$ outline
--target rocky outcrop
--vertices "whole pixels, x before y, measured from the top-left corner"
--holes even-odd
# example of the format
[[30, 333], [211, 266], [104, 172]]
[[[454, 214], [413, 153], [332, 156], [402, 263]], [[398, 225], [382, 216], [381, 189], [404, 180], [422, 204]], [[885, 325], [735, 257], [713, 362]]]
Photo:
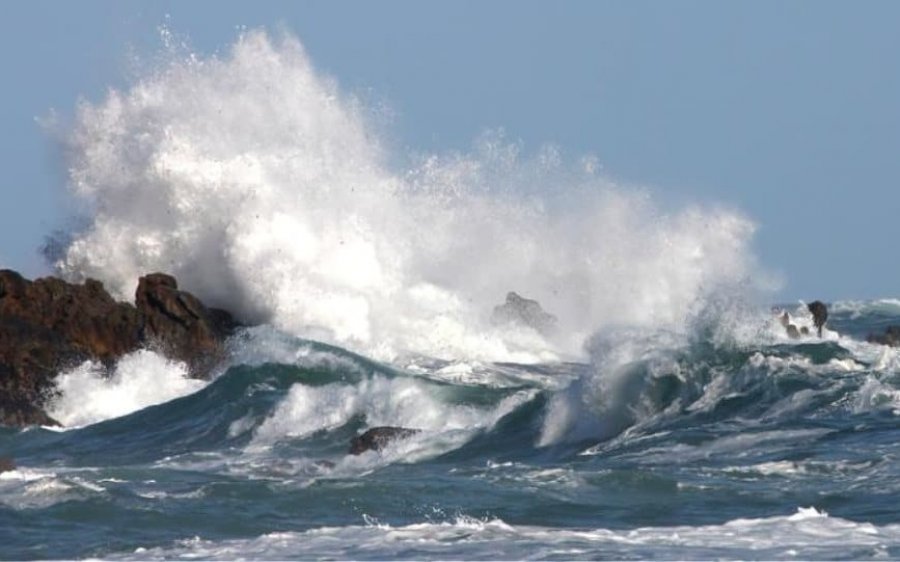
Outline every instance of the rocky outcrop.
[[136, 295], [136, 306], [115, 301], [99, 281], [89, 279], [82, 284], [72, 284], [56, 278], [46, 278], [30, 281], [12, 270], [0, 270], [0, 425], [54, 424], [41, 407], [53, 394], [56, 374], [90, 358], [110, 365], [121, 355], [143, 348], [157, 349], [171, 358], [187, 362], [194, 377], [206, 377], [224, 354], [223, 341], [238, 326], [227, 312], [206, 307], [190, 293], [178, 290], [175, 278], [157, 273], [141, 277]]
[[867, 341], [871, 343], [876, 343], [893, 347], [900, 347], [900, 326], [894, 325], [888, 327], [883, 334], [868, 334]]
[[187, 292], [178, 290], [177, 283], [174, 277], [160, 273], [155, 273], [140, 278], [136, 294], [136, 308], [141, 320], [140, 339], [163, 352], [168, 356], [188, 363], [192, 373], [204, 378], [222, 357], [223, 349], [222, 342], [238, 325], [227, 311], [205, 307], [198, 298]]
[[494, 308], [491, 320], [496, 325], [513, 323], [528, 326], [543, 334], [547, 334], [556, 328], [557, 320], [555, 316], [544, 311], [538, 301], [522, 297], [515, 292], [508, 292], [505, 303]]
[[818, 336], [822, 338], [822, 330], [828, 318], [828, 313], [826, 305], [818, 300], [808, 304], [808, 309], [813, 317], [814, 325], [817, 329]]
[[370, 450], [380, 451], [391, 442], [400, 439], [405, 439], [420, 432], [420, 430], [400, 427], [383, 426], [370, 429], [351, 440], [350, 449], [350, 454], [354, 455], [358, 455]]

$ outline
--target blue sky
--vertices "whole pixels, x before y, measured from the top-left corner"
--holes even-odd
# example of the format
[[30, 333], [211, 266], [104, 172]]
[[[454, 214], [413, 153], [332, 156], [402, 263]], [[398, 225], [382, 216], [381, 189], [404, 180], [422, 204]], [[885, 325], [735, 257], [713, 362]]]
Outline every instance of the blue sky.
[[343, 88], [388, 103], [397, 115], [390, 131], [392, 143], [414, 151], [466, 150], [483, 130], [501, 127], [530, 150], [552, 142], [573, 156], [589, 153], [598, 156], [605, 173], [619, 181], [650, 186], [666, 200], [717, 202], [739, 208], [759, 224], [756, 247], [762, 263], [782, 273], [786, 283], [782, 299], [900, 297], [900, 268], [895, 241], [899, 239], [900, 181], [900, 2], [552, 2], [455, 0], [451, 2], [20, 2], [5, 4], [8, 26], [0, 36], [2, 148], [4, 171], [0, 217], [0, 265], [36, 275], [47, 271], [36, 251], [46, 233], [62, 225], [71, 211], [64, 195], [65, 169], [55, 142], [35, 121], [53, 110], [63, 119], [71, 116], [79, 97], [98, 101], [108, 88], [127, 84], [132, 53], [152, 54], [158, 47], [157, 27], [165, 22], [201, 52], [223, 50], [234, 40], [238, 26], [283, 28], [298, 36], [319, 68], [337, 79]]

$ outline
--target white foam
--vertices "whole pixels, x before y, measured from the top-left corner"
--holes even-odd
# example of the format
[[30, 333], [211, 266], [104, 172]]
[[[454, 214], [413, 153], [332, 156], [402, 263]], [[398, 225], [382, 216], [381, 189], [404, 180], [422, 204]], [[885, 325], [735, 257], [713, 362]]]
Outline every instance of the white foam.
[[490, 427], [497, 421], [522, 403], [534, 397], [536, 391], [522, 391], [501, 400], [493, 409], [451, 404], [441, 400], [433, 394], [434, 388], [422, 381], [404, 377], [390, 379], [375, 375], [355, 385], [333, 384], [317, 387], [295, 384], [270, 416], [256, 429], [250, 450], [270, 445], [280, 440], [305, 437], [318, 431], [336, 428], [348, 423], [354, 416], [364, 416], [368, 427], [387, 426], [398, 426], [433, 432], [471, 431]]
[[[131, 298], [138, 275], [155, 270], [168, 271], [207, 302], [232, 309], [248, 320], [269, 322], [291, 333], [326, 340], [387, 360], [409, 351], [432, 356], [534, 362], [580, 354], [583, 337], [602, 325], [656, 326], [683, 321], [707, 291], [722, 284], [741, 284], [757, 275], [749, 244], [755, 226], [735, 211], [694, 206], [670, 212], [659, 208], [645, 193], [620, 187], [594, 174], [593, 167], [567, 163], [557, 150], [545, 148], [532, 157], [522, 155], [517, 145], [492, 134], [479, 139], [471, 154], [425, 155], [404, 166], [405, 155], [388, 153], [367, 109], [316, 70], [297, 40], [254, 31], [243, 33], [225, 55], [175, 54], [122, 91], [112, 90], [102, 102], [81, 104], [69, 135], [70, 181], [73, 194], [91, 209], [87, 229], [77, 233], [56, 267], [68, 279], [99, 277], [119, 298]], [[491, 326], [489, 313], [510, 289], [535, 299], [560, 319], [558, 333], [545, 337], [530, 329]]]
[[831, 313], [848, 313], [853, 320], [864, 315], [881, 313], [895, 316], [900, 315], [900, 299], [892, 298], [884, 298], [868, 301], [851, 300], [845, 301], [839, 301], [832, 304], [831, 309]]
[[873, 376], [868, 376], [864, 383], [854, 395], [853, 400], [852, 410], [857, 413], [867, 412], [873, 410], [888, 409], [895, 415], [900, 415], [900, 391], [886, 383]]
[[60, 374], [56, 379], [59, 395], [48, 407], [48, 414], [67, 428], [82, 426], [117, 417], [194, 392], [206, 385], [205, 381], [188, 378], [188, 370], [184, 363], [169, 360], [153, 351], [140, 350], [124, 356], [118, 361], [112, 374], [108, 376], [101, 364], [89, 361], [70, 371]]
[[568, 529], [511, 525], [499, 519], [477, 519], [461, 516], [452, 521], [420, 523], [397, 527], [366, 517], [366, 525], [342, 527], [324, 527], [304, 532], [282, 532], [266, 534], [256, 538], [214, 541], [196, 537], [180, 541], [168, 548], [141, 548], [121, 558], [155, 559], [187, 557], [204, 559], [239, 558], [269, 559], [330, 557], [351, 559], [370, 558], [428, 558], [597, 559], [601, 558], [686, 559], [763, 559], [786, 558], [794, 559], [851, 558], [886, 556], [889, 548], [900, 547], [900, 525], [893, 524], [881, 526], [832, 517], [814, 508], [799, 508], [795, 514], [754, 519], [736, 519], [717, 525], [657, 527], [641, 527], [629, 529]]

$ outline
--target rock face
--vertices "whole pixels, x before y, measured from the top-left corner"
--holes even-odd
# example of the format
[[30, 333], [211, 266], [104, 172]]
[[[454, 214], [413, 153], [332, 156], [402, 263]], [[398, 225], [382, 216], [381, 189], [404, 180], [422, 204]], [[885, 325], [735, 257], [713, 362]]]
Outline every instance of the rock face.
[[420, 430], [399, 427], [383, 426], [370, 429], [351, 440], [350, 450], [350, 454], [358, 455], [370, 450], [380, 451], [388, 444], [395, 440], [407, 438], [420, 432]]
[[867, 341], [871, 343], [876, 343], [893, 347], [900, 347], [900, 326], [893, 325], [895, 326], [890, 326], [886, 329], [884, 334], [868, 334]]
[[152, 344], [168, 356], [188, 363], [192, 372], [205, 377], [222, 357], [223, 350], [222, 342], [238, 325], [227, 311], [206, 307], [190, 293], [178, 290], [177, 283], [174, 277], [160, 273], [155, 273], [140, 278], [136, 294], [136, 309], [142, 321], [141, 340]]
[[494, 308], [491, 320], [495, 324], [499, 325], [511, 323], [518, 323], [533, 328], [544, 335], [556, 328], [557, 320], [555, 316], [544, 311], [538, 301], [522, 297], [515, 292], [508, 292], [505, 303]]
[[71, 284], [56, 278], [43, 278], [30, 282], [12, 270], [0, 270], [0, 424], [17, 426], [33, 424], [51, 425], [55, 423], [41, 408], [55, 389], [54, 379], [59, 372], [88, 359], [98, 360], [108, 365], [124, 354], [143, 348], [157, 349], [171, 358], [186, 361], [195, 377], [206, 377], [224, 353], [222, 343], [237, 325], [227, 312], [207, 308], [191, 294], [178, 290], [174, 277], [162, 274], [151, 274], [140, 279], [136, 297], [137, 306], [114, 301], [99, 281], [89, 279], [82, 285]]

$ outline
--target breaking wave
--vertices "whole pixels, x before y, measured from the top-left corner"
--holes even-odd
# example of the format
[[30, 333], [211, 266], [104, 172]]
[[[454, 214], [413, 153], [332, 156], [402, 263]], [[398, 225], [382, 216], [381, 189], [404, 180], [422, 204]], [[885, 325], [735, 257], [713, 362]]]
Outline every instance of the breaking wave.
[[[595, 159], [570, 162], [551, 146], [530, 155], [498, 133], [485, 134], [470, 153], [414, 156], [393, 152], [379, 132], [377, 114], [314, 67], [296, 38], [253, 31], [242, 34], [226, 54], [211, 57], [172, 49], [160, 63], [123, 90], [112, 90], [103, 101], [81, 103], [68, 140], [70, 191], [88, 209], [84, 227], [66, 235], [54, 266], [66, 279], [99, 278], [121, 299], [130, 299], [140, 274], [157, 270], [173, 273], [185, 287], [210, 303], [237, 312], [244, 320], [271, 324], [290, 333], [338, 344], [386, 361], [410, 352], [440, 357], [536, 362], [580, 355], [585, 338], [602, 326], [678, 326], [695, 313], [707, 296], [724, 286], [754, 286], [761, 280], [749, 246], [755, 226], [738, 212], [692, 205], [672, 212], [659, 207], [645, 191], [621, 187], [595, 173]], [[556, 332], [542, 335], [526, 327], [492, 326], [489, 313], [510, 289], [536, 299], [560, 320]]]

